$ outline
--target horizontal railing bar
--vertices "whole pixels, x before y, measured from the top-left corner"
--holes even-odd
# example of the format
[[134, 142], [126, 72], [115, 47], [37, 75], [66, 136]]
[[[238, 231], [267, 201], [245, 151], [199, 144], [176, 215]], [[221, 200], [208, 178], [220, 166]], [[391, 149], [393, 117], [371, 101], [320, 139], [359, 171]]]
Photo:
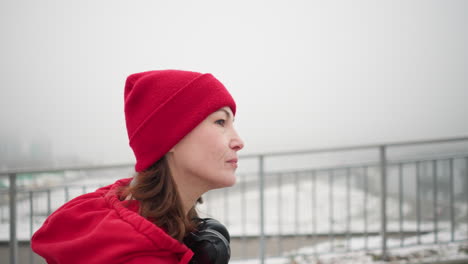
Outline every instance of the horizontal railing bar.
[[[336, 166], [319, 167], [311, 168], [306, 168], [295, 170], [288, 170], [272, 171], [266, 172], [267, 175], [272, 177], [277, 176], [283, 174], [304, 173], [313, 172], [321, 172], [334, 170], [357, 169], [367, 167], [379, 166], [379, 161], [371, 161], [373, 162], [360, 163], [356, 163], [344, 165]], [[428, 157], [419, 159], [408, 159], [394, 160], [388, 161], [388, 165], [411, 164], [409, 163], [420, 162], [441, 161], [445, 160], [454, 159], [468, 158], [468, 153], [463, 154], [450, 155]], [[74, 168], [68, 167], [70, 168], [62, 168], [63, 171], [82, 170], [88, 170], [97, 169], [95, 168], [89, 169], [92, 167], [81, 167]], [[57, 169], [38, 171], [34, 171], [20, 172], [23, 173], [35, 173], [54, 172], [58, 172], [62, 169], [56, 168]], [[123, 167], [127, 167], [127, 165], [121, 165], [112, 165], [96, 168], [99, 169], [109, 169]], [[72, 187], [81, 186], [83, 185], [70, 184], [54, 185], [53, 188], [65, 187], [67, 186]], [[253, 175], [257, 175], [258, 172], [253, 171], [251, 172], [244, 172], [236, 174], [239, 176]], [[25, 190], [21, 185], [17, 188], [20, 190]]]
[[421, 245], [428, 246], [434, 245], [432, 246], [441, 245], [452, 244], [455, 242], [465, 242], [468, 240], [466, 239], [456, 239], [452, 241], [450, 241], [440, 240], [436, 242], [432, 241], [427, 242], [423, 242], [420, 244], [419, 244], [416, 242], [404, 244], [403, 246], [395, 245], [389, 246], [389, 249], [408, 248], [409, 247], [420, 247]]
[[[276, 176], [280, 174], [297, 173], [303, 173], [315, 171], [342, 170], [340, 169], [355, 169], [365, 167], [380, 166], [379, 161], [370, 161], [368, 162], [352, 163], [344, 165], [334, 166], [319, 167], [309, 168], [303, 168], [296, 170], [290, 170], [268, 171], [264, 172], [270, 176]], [[389, 159], [387, 163], [388, 165], [392, 165], [405, 164], [417, 162], [428, 162], [436, 160], [459, 159], [468, 158], [468, 153], [455, 153], [453, 154], [449, 154], [434, 156], [426, 156], [421, 158], [399, 159]], [[239, 173], [236, 175], [255, 175], [259, 172], [252, 171], [250, 172], [245, 172]]]
[[[346, 165], [325, 167], [307, 168], [296, 170], [286, 170], [265, 172], [267, 177], [273, 177], [284, 174], [304, 173], [315, 172], [323, 172], [333, 170], [358, 169], [365, 167], [379, 167], [379, 161], [363, 163], [358, 163]], [[404, 165], [419, 162], [444, 161], [443, 160], [455, 159], [468, 158], [468, 153], [464, 153], [460, 154], [450, 154], [438, 156], [426, 157], [420, 159], [414, 158], [415, 159], [410, 159], [392, 160], [388, 161], [388, 166], [393, 166], [401, 164]], [[62, 184], [49, 187], [47, 189], [57, 189], [65, 187], [79, 187], [83, 184]], [[99, 167], [98, 169], [106, 169], [113, 168], [128, 167], [128, 164], [121, 164], [119, 165], [113, 165], [117, 167], [112, 167], [112, 165]], [[19, 192], [28, 191], [32, 190], [40, 192], [46, 189], [33, 189], [25, 188], [22, 186], [17, 186]], [[240, 173], [237, 175], [255, 175], [259, 172], [249, 172], [247, 173]], [[28, 172], [22, 172], [25, 173], [43, 173], [44, 171], [30, 171]], [[60, 171], [58, 168], [53, 170], [44, 170], [47, 172], [55, 172]], [[84, 167], [86, 168], [74, 169], [79, 170], [87, 170], [93, 167]], [[74, 170], [69, 168], [63, 170]], [[4, 190], [8, 193], [8, 188]], [[94, 166], [93, 169], [97, 169]], [[3, 193], [1, 189], [0, 193]], [[94, 184], [88, 185], [93, 186]]]
[[358, 145], [354, 145], [342, 147], [332, 147], [312, 149], [305, 150], [287, 151], [281, 151], [262, 153], [253, 153], [239, 156], [241, 157], [250, 158], [256, 157], [261, 155], [265, 157], [280, 156], [301, 155], [305, 154], [322, 153], [343, 151], [347, 151], [378, 148], [382, 146], [389, 147], [396, 147], [416, 145], [432, 144], [443, 143], [447, 143], [459, 141], [468, 141], [468, 136], [463, 136], [459, 137], [440, 139], [418, 140], [412, 141], [390, 142], [378, 144]]
[[[61, 184], [59, 185], [49, 186], [30, 188], [25, 188], [25, 186], [18, 186], [17, 188], [17, 192], [20, 193], [26, 193], [30, 192], [35, 193], [41, 193], [49, 191], [58, 190], [62, 190], [66, 188], [81, 188], [85, 186], [88, 188], [97, 188], [104, 187], [103, 185], [95, 184], [77, 184], [65, 185]], [[6, 194], [8, 193], [8, 189], [3, 189], [5, 190], [0, 190], [0, 194]]]
[[[265, 238], [275, 238], [279, 237], [286, 238], [303, 237], [312, 238], [314, 235], [318, 238], [326, 238], [329, 236], [329, 232], [322, 232], [318, 233], [300, 233], [294, 234], [296, 233], [287, 234], [289, 233], [281, 234], [275, 234], [265, 233]], [[253, 235], [246, 234], [248, 235], [232, 235], [230, 239], [240, 239], [243, 237], [250, 239], [257, 239], [260, 235]], [[355, 238], [364, 237], [366, 233], [360, 232], [350, 232], [349, 235]], [[334, 235], [338, 238], [344, 238], [349, 234], [346, 232], [335, 232]], [[409, 236], [418, 234], [416, 230], [412, 231], [405, 231], [404, 234]], [[378, 236], [380, 235], [379, 231], [371, 231], [367, 233], [370, 236]], [[398, 231], [388, 231], [389, 236], [397, 236], [401, 233]], [[424, 234], [428, 234], [432, 232], [432, 230], [426, 230], [419, 233]], [[461, 240], [464, 241], [466, 240]]]
[[127, 164], [115, 164], [101, 165], [79, 166], [69, 166], [50, 168], [22, 168], [12, 169], [1, 171], [0, 172], [0, 176], [3, 175], [13, 174], [36, 173], [45, 173], [52, 172], [75, 171], [99, 170], [111, 169], [122, 168], [132, 167], [135, 165], [134, 164]]
[[464, 153], [462, 154], [455, 154], [451, 155], [449, 154], [441, 156], [425, 157], [419, 158], [421, 159], [416, 158], [408, 159], [394, 160], [390, 160], [389, 159], [388, 164], [392, 165], [405, 164], [419, 162], [430, 162], [435, 160], [437, 161], [441, 161], [453, 159], [459, 159], [466, 158], [468, 157], [468, 153]]
[[[296, 170], [289, 170], [273, 171], [269, 171], [265, 172], [268, 177], [272, 177], [284, 174], [304, 173], [311, 172], [321, 172], [333, 170], [357, 169], [365, 167], [377, 167], [380, 165], [378, 161], [372, 161], [374, 162], [362, 163], [357, 163], [353, 164], [336, 166], [324, 167], [307, 168]], [[463, 154], [455, 155], [449, 155], [429, 157], [420, 159], [410, 159], [394, 160], [388, 161], [387, 166], [394, 166], [400, 164], [408, 164], [416, 162], [428, 162], [436, 160], [441, 160], [457, 159], [468, 158], [468, 153]]]
[[[446, 143], [458, 141], [468, 141], [468, 137], [460, 137], [441, 139], [395, 142], [378, 144], [360, 145], [340, 147], [335, 147], [311, 149], [307, 150], [291, 151], [276, 152], [240, 155], [239, 157], [244, 159], [251, 158], [255, 158], [261, 156], [267, 157], [280, 156], [285, 156], [305, 154], [322, 153], [343, 151], [347, 151], [367, 149], [377, 149], [382, 146], [389, 147], [395, 147], [427, 144]], [[0, 175], [27, 173], [34, 173], [57, 172], [65, 171], [88, 170], [97, 170], [117, 168], [133, 167], [135, 165], [131, 163], [126, 163], [122, 164], [95, 165], [83, 166], [68, 166], [52, 168], [19, 168], [0, 171]]]

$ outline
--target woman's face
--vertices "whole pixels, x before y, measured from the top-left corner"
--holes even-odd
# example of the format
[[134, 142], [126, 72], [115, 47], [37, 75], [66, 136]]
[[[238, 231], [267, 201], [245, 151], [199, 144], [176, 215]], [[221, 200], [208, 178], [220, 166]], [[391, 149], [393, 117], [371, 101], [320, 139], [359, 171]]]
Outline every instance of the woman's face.
[[178, 185], [184, 184], [184, 187], [202, 188], [198, 190], [204, 192], [209, 190], [219, 188], [231, 186], [236, 182], [235, 173], [238, 159], [237, 152], [243, 148], [244, 144], [234, 128], [233, 123], [234, 119], [232, 111], [229, 107], [224, 107], [210, 115], [173, 147], [168, 154], [168, 160], [171, 171]]

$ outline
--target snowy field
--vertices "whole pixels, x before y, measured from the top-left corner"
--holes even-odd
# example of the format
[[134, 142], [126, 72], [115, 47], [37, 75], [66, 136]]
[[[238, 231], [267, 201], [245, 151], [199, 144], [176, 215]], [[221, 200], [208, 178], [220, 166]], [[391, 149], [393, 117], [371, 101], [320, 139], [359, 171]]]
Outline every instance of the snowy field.
[[[365, 193], [357, 189], [350, 189], [348, 194], [343, 186], [335, 185], [333, 189], [333, 209], [328, 202], [330, 198], [328, 183], [324, 181], [317, 181], [315, 185], [306, 182], [297, 184], [291, 183], [284, 184], [279, 188], [273, 187], [265, 189], [265, 233], [270, 235], [301, 234], [337, 232], [378, 232], [380, 228], [380, 198], [367, 193], [366, 205], [367, 223], [363, 219], [364, 209], [362, 205]], [[259, 235], [259, 197], [258, 190], [250, 188], [243, 192], [234, 189], [216, 190], [204, 195], [205, 202], [199, 206], [200, 215], [217, 218], [228, 227], [232, 236]], [[115, 180], [110, 177], [106, 179], [97, 177], [86, 177], [77, 182], [73, 182], [66, 190], [63, 186], [52, 188], [50, 192], [34, 192], [33, 197], [33, 224], [31, 225], [31, 217], [30, 212], [31, 206], [28, 194], [18, 201], [17, 213], [18, 239], [27, 241], [33, 231], [40, 227], [48, 214], [56, 209], [68, 200], [73, 198], [83, 193], [90, 192], [107, 183]], [[3, 205], [0, 209], [0, 240], [9, 240], [8, 213], [8, 205]], [[389, 216], [398, 214], [396, 200], [389, 198], [387, 203]], [[415, 221], [404, 221], [404, 231], [414, 231], [416, 227]], [[398, 221], [388, 221], [388, 231], [398, 231]], [[421, 223], [421, 230], [429, 230], [434, 226], [430, 222]], [[403, 212], [409, 212], [409, 206], [404, 203]], [[439, 227], [447, 226], [447, 222], [439, 223]], [[348, 213], [350, 218], [348, 223]]]
[[[433, 234], [429, 233], [421, 237], [422, 245], [415, 245], [410, 247], [389, 249], [387, 254], [388, 258], [386, 262], [381, 259], [381, 252], [378, 250], [365, 251], [360, 249], [364, 243], [364, 239], [353, 239], [350, 241], [352, 249], [359, 248], [350, 252], [315, 254], [315, 252], [320, 252], [329, 248], [328, 243], [323, 243], [313, 247], [305, 247], [301, 248], [296, 251], [287, 253], [280, 257], [274, 257], [266, 258], [265, 263], [268, 264], [339, 264], [370, 263], [374, 264], [403, 263], [439, 263], [457, 260], [466, 260], [462, 263], [468, 263], [468, 242], [458, 242], [434, 244], [425, 244], [432, 243]], [[250, 259], [248, 260], [234, 260], [229, 263], [236, 264], [258, 264], [261, 262], [257, 259]], [[401, 241], [390, 239], [387, 242], [389, 247], [397, 247]], [[376, 245], [380, 245], [381, 241], [380, 237], [370, 237], [371, 244]], [[440, 232], [439, 234], [443, 240], [450, 240], [450, 232]], [[414, 244], [418, 243], [416, 237], [407, 239]]]

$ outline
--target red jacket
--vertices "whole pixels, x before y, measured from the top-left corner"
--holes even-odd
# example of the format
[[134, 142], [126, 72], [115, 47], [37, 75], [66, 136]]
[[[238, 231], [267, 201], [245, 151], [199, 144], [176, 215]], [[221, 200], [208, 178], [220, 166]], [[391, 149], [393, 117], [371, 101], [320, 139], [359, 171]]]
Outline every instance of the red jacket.
[[188, 247], [169, 236], [166, 232], [138, 214], [138, 206], [135, 202], [130, 208], [120, 201], [115, 191], [120, 187], [128, 185], [131, 179], [118, 180], [115, 184], [101, 188], [94, 192], [80, 196], [70, 201], [51, 214], [40, 229], [34, 234], [31, 240], [32, 249], [50, 264], [72, 264], [76, 263], [99, 264], [128, 263], [132, 264], [173, 263], [186, 264], [192, 258], [193, 253]]

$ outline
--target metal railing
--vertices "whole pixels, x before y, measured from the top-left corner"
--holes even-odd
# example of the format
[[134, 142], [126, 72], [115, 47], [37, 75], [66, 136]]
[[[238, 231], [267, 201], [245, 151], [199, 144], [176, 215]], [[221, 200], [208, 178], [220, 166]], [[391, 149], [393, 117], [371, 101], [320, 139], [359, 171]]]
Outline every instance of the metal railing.
[[[356, 250], [380, 250], [380, 258], [385, 259], [390, 248], [468, 240], [466, 233], [460, 235], [458, 231], [464, 225], [468, 228], [468, 137], [448, 139], [381, 144], [291, 152], [271, 153], [241, 156], [241, 164], [247, 164], [249, 168], [238, 172], [238, 184], [233, 187], [209, 192], [200, 208], [205, 214], [219, 219], [228, 226], [234, 242], [239, 241], [233, 250], [236, 259], [257, 257], [262, 264], [267, 257], [291, 255], [315, 255], [333, 252], [350, 252]], [[31, 174], [99, 171], [122, 169], [131, 170], [131, 164], [120, 165], [30, 170], [11, 170], [0, 173], [8, 178], [8, 194], [0, 192], [0, 207], [8, 201], [8, 213], [0, 211], [0, 222], [9, 221], [9, 245], [10, 263], [18, 263], [18, 206], [23, 200], [29, 224], [27, 240], [43, 219], [62, 203], [91, 189], [91, 184], [70, 184], [68, 178], [64, 176], [65, 182], [52, 187], [38, 186], [29, 183], [17, 184], [18, 176], [27, 173]], [[63, 199], [53, 205], [53, 197], [62, 195]], [[362, 238], [360, 248], [353, 244], [357, 238]], [[252, 243], [256, 245], [256, 252], [248, 252]], [[441, 232], [447, 228], [448, 238], [441, 237]], [[427, 234], [433, 237], [432, 241], [425, 242]], [[34, 263], [32, 251], [28, 263]], [[102, 184], [93, 183], [93, 189]], [[301, 250], [307, 247], [313, 248], [309, 251]], [[40, 209], [40, 201], [45, 201]]]

